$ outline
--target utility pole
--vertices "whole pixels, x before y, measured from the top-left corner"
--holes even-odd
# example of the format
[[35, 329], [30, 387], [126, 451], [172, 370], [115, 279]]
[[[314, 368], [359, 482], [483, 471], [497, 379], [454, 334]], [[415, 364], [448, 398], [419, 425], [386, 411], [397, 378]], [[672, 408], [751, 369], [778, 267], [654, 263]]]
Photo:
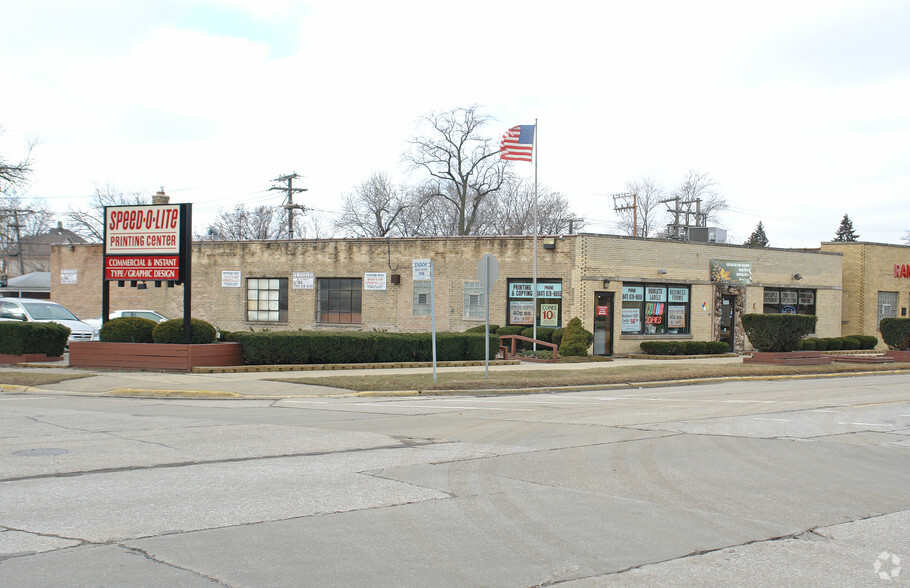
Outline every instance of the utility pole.
[[[701, 199], [687, 200], [684, 201], [678, 196], [664, 200], [660, 200], [662, 204], [674, 203], [673, 208], [667, 207], [668, 211], [674, 215], [674, 222], [668, 226], [668, 237], [673, 239], [689, 241], [689, 228], [693, 226], [698, 227], [702, 227], [707, 225], [707, 214], [701, 211]], [[696, 224], [692, 225], [690, 221], [690, 215], [694, 216]], [[680, 224], [680, 219], [681, 215], [685, 215], [685, 222]], [[695, 204], [695, 212], [692, 211], [692, 204]], [[687, 205], [684, 210], [681, 205]]]
[[286, 202], [280, 206], [288, 210], [288, 239], [291, 240], [294, 238], [294, 210], [299, 209], [303, 212], [307, 211], [302, 205], [293, 203], [293, 193], [308, 191], [306, 188], [293, 188], [293, 180], [300, 177], [295, 171], [294, 173], [277, 178], [271, 181], [280, 182], [287, 182], [286, 187], [278, 186], [273, 186], [268, 190], [278, 190], [286, 192]]
[[[622, 193], [612, 195], [614, 200], [614, 211], [618, 212], [628, 210], [633, 210], [633, 237], [637, 237], [637, 193]], [[627, 204], [624, 206], [618, 206], [618, 200], [623, 199], [622, 204]], [[632, 204], [628, 206], [628, 198], [632, 198]]]
[[[20, 214], [34, 214], [35, 211], [28, 209], [0, 209], [0, 213], [2, 213], [6, 216], [11, 216], [13, 221], [6, 226], [11, 229], [15, 229], [16, 244], [19, 269], [20, 275], [24, 275], [24, 263], [21, 240], [21, 225], [19, 217]], [[5, 253], [5, 258], [4, 270], [8, 272], [8, 257], [10, 257], [10, 250], [12, 247], [12, 234], [7, 234], [7, 245]]]

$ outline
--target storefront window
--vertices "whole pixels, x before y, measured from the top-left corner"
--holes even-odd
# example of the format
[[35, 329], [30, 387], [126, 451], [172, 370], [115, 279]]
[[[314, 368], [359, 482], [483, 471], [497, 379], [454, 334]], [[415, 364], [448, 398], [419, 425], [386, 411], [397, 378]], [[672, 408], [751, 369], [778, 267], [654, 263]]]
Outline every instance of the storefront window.
[[247, 320], [251, 322], [287, 322], [288, 298], [288, 278], [249, 278], [247, 282]]
[[688, 334], [690, 313], [690, 287], [685, 285], [651, 284], [629, 284], [623, 286], [622, 297], [622, 325], [621, 329], [623, 334]]
[[362, 278], [322, 278], [317, 280], [318, 288], [318, 322], [327, 323], [353, 324], [361, 322], [362, 290]]
[[816, 315], [816, 290], [788, 288], [764, 288], [763, 313], [801, 314]]
[[[533, 291], [533, 281], [529, 279], [508, 279], [507, 284], [507, 325], [523, 325], [532, 326], [535, 314]], [[562, 279], [537, 279], [537, 326], [556, 328], [562, 324]]]

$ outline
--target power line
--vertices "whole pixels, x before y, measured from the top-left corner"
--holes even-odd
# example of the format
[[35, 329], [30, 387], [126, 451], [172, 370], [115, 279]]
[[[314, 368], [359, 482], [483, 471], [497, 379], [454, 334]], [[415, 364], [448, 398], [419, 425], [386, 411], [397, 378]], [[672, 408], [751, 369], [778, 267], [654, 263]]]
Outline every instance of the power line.
[[288, 239], [292, 241], [294, 228], [293, 221], [294, 209], [300, 209], [302, 213], [306, 210], [302, 205], [293, 203], [293, 193], [308, 191], [306, 188], [293, 188], [293, 180], [300, 177], [296, 172], [291, 174], [282, 176], [271, 181], [282, 182], [287, 182], [287, 187], [274, 186], [268, 190], [278, 190], [286, 192], [286, 203], [280, 206], [288, 211]]

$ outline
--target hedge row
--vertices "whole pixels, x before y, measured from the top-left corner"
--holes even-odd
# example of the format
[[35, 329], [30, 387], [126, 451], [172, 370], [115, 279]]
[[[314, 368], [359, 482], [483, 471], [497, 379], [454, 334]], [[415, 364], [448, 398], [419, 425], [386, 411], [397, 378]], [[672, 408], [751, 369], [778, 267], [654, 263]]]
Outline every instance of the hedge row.
[[[184, 320], [180, 318], [158, 323], [149, 319], [137, 317], [120, 317], [105, 322], [100, 331], [100, 341], [107, 342], [180, 344], [185, 343], [184, 330]], [[208, 322], [197, 319], [191, 319], [191, 344], [207, 344], [216, 342], [216, 329]]]
[[890, 349], [901, 350], [906, 350], [910, 349], [910, 318], [883, 318], [880, 322], [880, 331], [884, 342]]
[[797, 348], [802, 351], [822, 351], [845, 350], [868, 349], [874, 349], [878, 343], [878, 339], [874, 336], [854, 335], [835, 338], [809, 338], [801, 340]]
[[[432, 344], [431, 333], [345, 332], [285, 331], [245, 333], [239, 337], [245, 364], [258, 365], [291, 364], [351, 363], [409, 362], [432, 360]], [[484, 358], [484, 337], [475, 333], [459, 333], [439, 332], [436, 339], [437, 361], [479, 360]], [[494, 358], [499, 346], [499, 336], [490, 335], [490, 359]]]
[[742, 315], [742, 324], [748, 338], [755, 350], [763, 352], [783, 352], [796, 350], [804, 337], [814, 331], [818, 316], [813, 315], [791, 314], [750, 314]]
[[655, 355], [704, 355], [728, 353], [730, 349], [729, 345], [725, 342], [713, 341], [645, 341], [639, 344], [641, 348], [646, 354]]
[[18, 355], [43, 353], [50, 357], [59, 357], [63, 355], [70, 333], [70, 329], [57, 323], [6, 321], [0, 321], [0, 354]]
[[[489, 333], [501, 336], [512, 335], [519, 335], [533, 339], [533, 327], [511, 326], [506, 326], [500, 327], [499, 325], [489, 324]], [[537, 327], [537, 339], [543, 341], [555, 344], [560, 347], [566, 328], [564, 327], [558, 328], [542, 327]], [[479, 325], [466, 330], [465, 333], [484, 333], [485, 329], [484, 325]], [[531, 342], [519, 341], [517, 347], [520, 349], [531, 349], [533, 345]], [[593, 343], [593, 333], [585, 330], [587, 338]]]

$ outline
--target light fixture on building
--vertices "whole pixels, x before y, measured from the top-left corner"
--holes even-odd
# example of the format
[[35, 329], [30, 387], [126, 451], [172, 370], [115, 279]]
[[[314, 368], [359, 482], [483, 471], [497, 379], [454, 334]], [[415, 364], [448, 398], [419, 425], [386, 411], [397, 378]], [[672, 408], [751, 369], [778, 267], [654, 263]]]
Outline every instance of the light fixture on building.
[[608, 288], [610, 284], [611, 280], [609, 279], [604, 279], [603, 282], [603, 286], [604, 288]]
[[147, 286], [145, 282], [141, 282], [136, 286], [137, 290], [143, 290], [147, 289]]
[[662, 275], [667, 274], [667, 270], [662, 268], [657, 270], [657, 273]]
[[795, 273], [794, 275], [793, 273], [792, 279], [797, 281], [802, 279], [802, 278], [801, 274], [797, 273]]

